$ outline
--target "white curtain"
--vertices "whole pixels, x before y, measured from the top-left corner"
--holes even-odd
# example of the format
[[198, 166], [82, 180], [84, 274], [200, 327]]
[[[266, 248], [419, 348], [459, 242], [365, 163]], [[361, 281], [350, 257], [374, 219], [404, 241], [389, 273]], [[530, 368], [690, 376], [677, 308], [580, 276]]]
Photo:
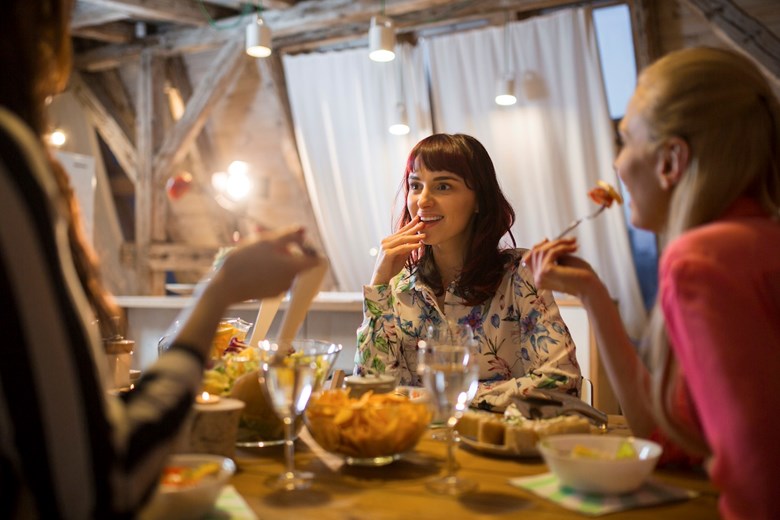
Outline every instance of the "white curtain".
[[[618, 185], [612, 166], [615, 150], [590, 13], [585, 10], [568, 10], [508, 25], [506, 36], [503, 28], [491, 28], [421, 40], [419, 47], [397, 47], [401, 59], [384, 65], [369, 61], [365, 49], [285, 57], [284, 62], [297, 139], [307, 184], [326, 249], [341, 290], [356, 291], [370, 280], [374, 259], [369, 253], [389, 231], [399, 209], [394, 205], [406, 158], [415, 143], [432, 132], [467, 133], [479, 138], [493, 158], [505, 193], [518, 215], [513, 231], [519, 247], [526, 247], [555, 234], [575, 218], [597, 209], [585, 193], [600, 179]], [[615, 207], [578, 229], [582, 256], [591, 262], [618, 302], [630, 334], [637, 338], [644, 326], [645, 313], [633, 265], [624, 217]], [[496, 82], [505, 73], [506, 59], [517, 77], [518, 105], [499, 108], [494, 102]], [[398, 98], [406, 101], [412, 133], [401, 138], [387, 132]], [[429, 87], [435, 122], [428, 103]], [[431, 77], [426, 76], [425, 60]]]
[[[579, 9], [563, 11], [500, 27], [455, 34], [424, 40], [423, 45], [428, 52], [435, 130], [439, 132], [472, 134], [484, 144], [494, 161], [505, 194], [516, 211], [517, 219], [512, 231], [519, 247], [529, 247], [543, 238], [554, 236], [572, 220], [598, 209], [585, 194], [600, 178], [616, 186], [618, 181], [612, 167], [615, 151], [613, 134], [601, 75], [596, 43], [589, 11]], [[644, 326], [645, 312], [631, 254], [625, 219], [620, 209], [612, 208], [594, 220], [580, 226], [577, 232], [581, 255], [593, 265], [616, 299], [630, 334], [638, 338]], [[517, 79], [516, 88], [517, 104], [508, 108], [494, 104], [497, 81], [506, 72], [507, 63]]]
[[[370, 253], [392, 230], [394, 203], [401, 182], [407, 155], [416, 142], [431, 133], [431, 119], [421, 51], [408, 45], [396, 47], [396, 60], [386, 63], [371, 62], [365, 49], [284, 57], [284, 64], [297, 141], [307, 185], [320, 232], [340, 291], [360, 291], [362, 286], [370, 281], [375, 259]], [[398, 101], [405, 101], [411, 132], [404, 136], [392, 136], [387, 130], [395, 120]]]

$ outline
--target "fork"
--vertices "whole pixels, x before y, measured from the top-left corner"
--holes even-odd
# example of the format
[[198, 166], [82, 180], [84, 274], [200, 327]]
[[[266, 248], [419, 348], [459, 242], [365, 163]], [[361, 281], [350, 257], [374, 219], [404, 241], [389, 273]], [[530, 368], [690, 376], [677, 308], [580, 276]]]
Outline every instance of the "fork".
[[590, 220], [596, 217], [607, 208], [607, 205], [601, 205], [597, 210], [590, 214], [573, 221], [554, 238], [551, 240], [554, 241], [560, 239], [564, 236], [569, 233], [586, 220]]

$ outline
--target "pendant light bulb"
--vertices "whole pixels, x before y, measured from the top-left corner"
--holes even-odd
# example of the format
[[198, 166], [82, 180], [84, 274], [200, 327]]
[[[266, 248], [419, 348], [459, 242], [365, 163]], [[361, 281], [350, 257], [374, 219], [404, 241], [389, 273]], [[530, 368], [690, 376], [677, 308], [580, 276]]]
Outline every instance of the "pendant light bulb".
[[400, 136], [403, 135], [407, 135], [410, 131], [405, 103], [398, 103], [396, 107], [395, 121], [388, 129], [391, 134]]
[[515, 94], [515, 79], [508, 75], [504, 78], [498, 81], [497, 93], [495, 99], [495, 103], [502, 106], [509, 106], [514, 105], [517, 101]]
[[261, 16], [255, 15], [253, 19], [246, 28], [246, 34], [245, 49], [247, 54], [253, 57], [260, 58], [264, 58], [270, 56], [272, 52], [271, 39], [271, 30], [265, 23]]
[[379, 62], [387, 62], [392, 61], [395, 57], [394, 46], [395, 48], [395, 34], [393, 22], [388, 18], [384, 16], [372, 16], [369, 32], [369, 56], [371, 60]]

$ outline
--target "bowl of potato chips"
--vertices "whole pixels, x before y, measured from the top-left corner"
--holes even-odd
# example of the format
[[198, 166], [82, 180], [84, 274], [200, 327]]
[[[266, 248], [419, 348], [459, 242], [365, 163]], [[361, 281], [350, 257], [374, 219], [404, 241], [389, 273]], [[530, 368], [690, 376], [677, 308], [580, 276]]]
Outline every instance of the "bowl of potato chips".
[[326, 451], [342, 456], [348, 465], [371, 466], [382, 466], [398, 460], [402, 454], [413, 449], [428, 429], [431, 418], [431, 413], [426, 403], [413, 400], [406, 395], [391, 394], [375, 394], [369, 390], [358, 398], [352, 397], [348, 390], [337, 389], [325, 391], [313, 397], [305, 413], [305, 423], [315, 441]]

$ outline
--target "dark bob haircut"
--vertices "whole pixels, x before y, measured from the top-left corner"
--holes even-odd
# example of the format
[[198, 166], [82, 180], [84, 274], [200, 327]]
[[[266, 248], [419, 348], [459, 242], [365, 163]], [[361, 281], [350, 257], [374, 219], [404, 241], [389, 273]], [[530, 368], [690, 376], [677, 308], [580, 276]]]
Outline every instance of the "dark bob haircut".
[[[463, 134], [434, 134], [418, 142], [410, 153], [406, 165], [402, 187], [405, 202], [409, 193], [408, 177], [419, 165], [431, 171], [448, 171], [461, 177], [468, 188], [475, 192], [479, 211], [475, 216], [471, 238], [467, 248], [463, 269], [456, 282], [456, 292], [470, 305], [476, 305], [485, 301], [494, 294], [503, 276], [507, 263], [512, 257], [508, 252], [500, 250], [499, 245], [502, 238], [508, 234], [514, 247], [515, 241], [510, 229], [515, 220], [515, 213], [500, 188], [493, 163], [483, 145], [476, 138]], [[416, 269], [424, 282], [434, 289], [437, 295], [441, 295], [445, 290], [430, 251], [430, 246], [425, 246], [424, 251], [412, 254], [406, 266], [412, 271]], [[399, 229], [410, 222], [413, 217], [405, 206], [398, 224]]]

